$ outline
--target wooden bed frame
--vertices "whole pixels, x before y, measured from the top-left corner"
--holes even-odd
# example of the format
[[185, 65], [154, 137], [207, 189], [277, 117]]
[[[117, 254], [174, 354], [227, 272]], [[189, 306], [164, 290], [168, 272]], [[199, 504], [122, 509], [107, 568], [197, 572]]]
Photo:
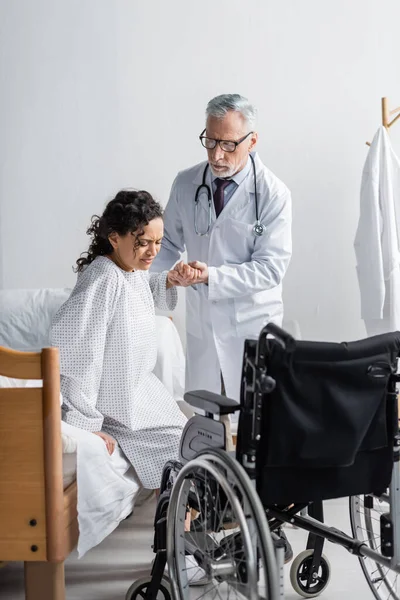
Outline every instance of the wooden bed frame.
[[78, 538], [77, 505], [77, 488], [75, 482], [63, 491], [61, 420], [59, 358], [58, 348], [45, 348], [40, 353], [18, 352], [0, 347], [0, 375], [12, 378], [43, 380], [43, 388], [0, 388], [0, 561], [24, 561], [26, 600], [65, 600], [64, 561], [77, 544]]

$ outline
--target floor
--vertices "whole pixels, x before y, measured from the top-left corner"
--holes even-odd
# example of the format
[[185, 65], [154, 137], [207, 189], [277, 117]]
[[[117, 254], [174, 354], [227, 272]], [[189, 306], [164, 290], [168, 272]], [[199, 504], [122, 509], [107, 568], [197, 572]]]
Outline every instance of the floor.
[[[69, 558], [66, 568], [67, 600], [124, 600], [127, 589], [134, 580], [146, 574], [153, 556], [151, 546], [153, 533], [152, 520], [155, 505], [154, 501], [136, 509], [134, 515], [120, 525], [118, 529], [101, 544], [79, 561], [74, 554]], [[353, 557], [342, 548], [328, 543], [325, 552], [332, 566], [332, 578], [329, 586], [321, 597], [325, 600], [367, 600], [373, 597], [363, 577], [357, 558]], [[0, 569], [0, 600], [24, 600], [23, 585], [23, 566], [15, 563]], [[327, 502], [325, 506], [326, 522], [349, 533], [348, 504], [345, 500]], [[293, 546], [295, 555], [305, 548], [305, 533], [288, 527], [285, 531]], [[289, 585], [289, 567], [286, 567], [286, 600], [294, 600], [300, 598]]]

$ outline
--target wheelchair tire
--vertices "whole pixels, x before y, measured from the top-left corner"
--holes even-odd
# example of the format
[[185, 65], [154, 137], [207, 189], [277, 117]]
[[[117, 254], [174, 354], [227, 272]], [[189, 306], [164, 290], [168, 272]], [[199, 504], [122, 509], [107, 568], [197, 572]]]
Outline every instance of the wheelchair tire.
[[[226, 586], [229, 592], [234, 589], [234, 597], [249, 600], [264, 598], [275, 600], [279, 598], [279, 582], [274, 550], [264, 509], [251, 481], [239, 463], [222, 450], [208, 449], [183, 466], [172, 488], [168, 512], [167, 533], [167, 549], [169, 576], [173, 600], [192, 600], [196, 598], [220, 597], [226, 597]], [[201, 511], [196, 520], [204, 522], [204, 532], [199, 531], [199, 527], [185, 532], [185, 517], [194, 492], [198, 494]], [[192, 561], [200, 556], [203, 561], [196, 568], [202, 570], [204, 583], [198, 585], [195, 572], [193, 579], [189, 578], [186, 556], [190, 552]], [[260, 596], [260, 585], [263, 589]]]
[[[148, 587], [151, 581], [151, 577], [150, 576], [144, 577], [136, 581], [131, 585], [126, 594], [125, 600], [143, 600]], [[161, 581], [161, 584], [157, 594], [156, 600], [172, 600], [171, 591], [170, 585], [168, 580], [164, 576]]]
[[[350, 497], [349, 502], [350, 518], [352, 533], [354, 538], [365, 543], [371, 549], [379, 554], [381, 546], [380, 535], [380, 515], [388, 511], [388, 504], [382, 500], [375, 497], [372, 498], [372, 508], [365, 506], [364, 496], [356, 496]], [[371, 558], [359, 556], [360, 565], [369, 586], [376, 600], [400, 600], [400, 576], [394, 571], [385, 566], [379, 564]]]
[[331, 575], [331, 569], [330, 564], [326, 556], [322, 554], [318, 573], [315, 574], [314, 583], [309, 587], [307, 583], [308, 582], [309, 572], [312, 566], [314, 550], [305, 550], [298, 555], [293, 561], [290, 571], [290, 579], [293, 589], [301, 596], [305, 598], [314, 598], [320, 595], [325, 590], [329, 583]]

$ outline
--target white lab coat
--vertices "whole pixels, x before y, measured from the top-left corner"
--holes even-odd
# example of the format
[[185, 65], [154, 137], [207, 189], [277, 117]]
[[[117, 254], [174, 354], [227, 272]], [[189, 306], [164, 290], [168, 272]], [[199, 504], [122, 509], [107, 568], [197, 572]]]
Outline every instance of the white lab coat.
[[360, 200], [360, 216], [354, 245], [357, 261], [357, 269], [361, 300], [361, 316], [365, 323], [368, 335], [400, 330], [400, 266], [399, 243], [400, 221], [400, 162], [394, 152], [386, 129], [382, 125], [375, 135], [363, 169]]
[[[217, 219], [212, 201], [211, 229], [209, 235], [201, 237], [195, 234], [194, 223], [196, 189], [201, 183], [206, 161], [177, 174], [164, 215], [165, 233], [161, 249], [152, 269], [160, 272], [173, 266], [186, 248], [189, 261], [199, 260], [209, 265], [209, 283], [187, 288], [186, 303], [187, 356], [186, 365], [186, 390], [205, 389], [219, 393], [221, 388], [220, 375], [222, 371], [227, 395], [239, 400], [244, 339], [257, 338], [263, 326], [268, 322], [283, 323], [282, 283], [291, 255], [291, 198], [289, 190], [273, 173], [266, 168], [255, 153], [258, 199], [260, 220], [267, 227], [264, 236], [256, 237], [252, 231], [256, 218], [254, 190], [254, 178], [252, 169], [233, 195]], [[200, 195], [198, 211], [198, 230], [206, 231], [208, 218], [208, 200], [205, 192]], [[208, 171], [207, 182], [212, 190], [211, 177]]]

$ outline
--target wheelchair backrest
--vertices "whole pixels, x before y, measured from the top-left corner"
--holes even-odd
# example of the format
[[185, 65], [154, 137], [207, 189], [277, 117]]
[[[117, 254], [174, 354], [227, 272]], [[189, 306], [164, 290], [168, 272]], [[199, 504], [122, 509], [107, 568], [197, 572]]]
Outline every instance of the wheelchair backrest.
[[[249, 474], [257, 479], [257, 488], [264, 505], [311, 501], [364, 493], [382, 493], [390, 481], [398, 431], [398, 418], [396, 384], [398, 380], [397, 363], [400, 351], [400, 332], [349, 343], [296, 342], [286, 346], [276, 339], [265, 339], [246, 342], [242, 381], [241, 408], [239, 423], [237, 457]], [[267, 377], [271, 377], [275, 383], [266, 394], [258, 383]], [[258, 423], [258, 435], [251, 435], [254, 423]]]
[[274, 339], [268, 339], [265, 365], [267, 372], [276, 382], [275, 389], [263, 399], [260, 450], [270, 466], [334, 467], [353, 464], [357, 452], [373, 450], [388, 445], [388, 436], [393, 434], [393, 424], [397, 417], [393, 412], [398, 403], [391, 404], [389, 414], [387, 414], [389, 386], [394, 382], [400, 350], [400, 333], [392, 333], [349, 343], [296, 342], [294, 349], [288, 351]]

